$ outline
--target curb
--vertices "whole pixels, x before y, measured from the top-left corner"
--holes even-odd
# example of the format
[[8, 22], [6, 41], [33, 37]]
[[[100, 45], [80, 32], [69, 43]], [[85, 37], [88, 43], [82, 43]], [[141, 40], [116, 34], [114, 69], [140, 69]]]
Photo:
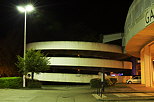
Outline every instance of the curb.
[[102, 97], [101, 97], [96, 94], [92, 94], [92, 96], [96, 98], [97, 100], [106, 101], [114, 101], [112, 100], [117, 101], [121, 101], [128, 100], [126, 101], [131, 100], [154, 100], [154, 97], [152, 96], [141, 96], [127, 97], [109, 97], [102, 95]]

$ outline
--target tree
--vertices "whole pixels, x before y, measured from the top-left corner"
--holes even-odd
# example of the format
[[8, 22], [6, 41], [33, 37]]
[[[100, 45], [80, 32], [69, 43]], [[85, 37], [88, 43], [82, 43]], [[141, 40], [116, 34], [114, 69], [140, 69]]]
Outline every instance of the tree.
[[25, 75], [29, 72], [33, 73], [31, 74], [32, 76], [32, 81], [34, 78], [34, 72], [38, 74], [39, 73], [45, 71], [49, 69], [49, 65], [47, 64], [49, 64], [49, 60], [44, 53], [41, 53], [41, 51], [30, 50], [26, 52], [25, 60], [23, 57], [19, 56], [17, 56], [18, 60], [18, 63], [17, 61], [16, 65], [19, 69], [19, 72], [23, 73]]

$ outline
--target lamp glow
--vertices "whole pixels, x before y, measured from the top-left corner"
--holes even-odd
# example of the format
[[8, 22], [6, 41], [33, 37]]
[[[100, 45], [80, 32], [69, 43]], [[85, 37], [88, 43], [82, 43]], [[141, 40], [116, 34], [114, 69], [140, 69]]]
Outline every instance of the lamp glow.
[[34, 7], [32, 5], [28, 5], [26, 6], [25, 7], [26, 11], [30, 12], [34, 10]]
[[18, 11], [23, 12], [25, 12], [25, 9], [21, 6], [17, 6]]
[[29, 5], [23, 6], [17, 6], [18, 11], [22, 12], [20, 13], [27, 12], [32, 12], [34, 10], [34, 6], [30, 4]]

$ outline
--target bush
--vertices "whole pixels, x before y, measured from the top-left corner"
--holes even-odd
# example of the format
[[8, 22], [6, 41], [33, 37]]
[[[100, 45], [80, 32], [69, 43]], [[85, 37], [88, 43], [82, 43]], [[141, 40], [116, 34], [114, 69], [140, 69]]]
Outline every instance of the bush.
[[[102, 84], [101, 79], [97, 78], [93, 79], [92, 80], [91, 78], [90, 83], [91, 88], [101, 88]], [[117, 78], [105, 78], [104, 86], [106, 86], [104, 87], [110, 86], [116, 83], [117, 82]]]
[[108, 78], [106, 78], [104, 84], [106, 86], [111, 86], [113, 84], [111, 80]]
[[114, 85], [117, 81], [117, 78], [110, 78], [111, 81]]
[[16, 88], [14, 89], [18, 88], [21, 88], [22, 86], [22, 78], [20, 77], [2, 77], [4, 78], [0, 78], [0, 88]]
[[101, 88], [101, 79], [97, 78], [93, 79], [92, 80], [91, 78], [90, 83], [91, 88]]
[[41, 84], [42, 86], [41, 82], [40, 82], [36, 80], [31, 81], [33, 80], [27, 80], [27, 88], [41, 88]]

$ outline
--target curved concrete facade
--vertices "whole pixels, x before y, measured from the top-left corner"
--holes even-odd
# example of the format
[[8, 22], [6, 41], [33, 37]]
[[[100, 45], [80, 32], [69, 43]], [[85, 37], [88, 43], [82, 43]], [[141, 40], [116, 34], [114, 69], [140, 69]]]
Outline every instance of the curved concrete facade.
[[89, 83], [91, 79], [95, 78], [99, 78], [99, 76], [98, 75], [94, 75], [82, 74], [75, 74], [61, 73], [42, 73], [36, 74], [35, 72], [34, 79], [36, 79], [42, 81], [47, 81], [62, 82], [68, 82], [83, 83]]
[[130, 6], [126, 21], [125, 26], [125, 32], [123, 42], [124, 46], [125, 44], [125, 49], [127, 53], [133, 56], [137, 57], [141, 59], [141, 79], [142, 84], [144, 84], [148, 87], [153, 87], [154, 85], [154, 69], [153, 65], [154, 57], [154, 0], [134, 0], [131, 6]]
[[[115, 54], [120, 53], [122, 53], [121, 47], [114, 45], [105, 44], [89, 42], [85, 42], [67, 41], [48, 41], [46, 42], [37, 42], [28, 44], [27, 47], [28, 51], [29, 49], [40, 50], [54, 50], [56, 49], [57, 51], [64, 50], [68, 51], [69, 50], [76, 50], [81, 51], [79, 50], [85, 51], [85, 54], [87, 51], [91, 51], [108, 52], [115, 52]], [[52, 57], [50, 58], [51, 64], [51, 66], [74, 66], [91, 67], [99, 67], [114, 68], [118, 68], [131, 69], [131, 62], [123, 61], [118, 61], [110, 59], [111, 60], [103, 59], [91, 58], [87, 58], [69, 57]], [[96, 52], [92, 52], [94, 53]]]
[[120, 61], [112, 60], [102, 59], [86, 58], [81, 58], [65, 57], [53, 57], [49, 58], [50, 63], [51, 61], [50, 65], [53, 66], [74, 66], [89, 67], [97, 67], [104, 68], [102, 67], [107, 68], [118, 68], [127, 69], [131, 69], [132, 66], [130, 62], [126, 61]]
[[153, 41], [154, 37], [153, 31], [154, 29], [154, 23], [153, 25], [154, 18], [154, 14], [153, 16], [154, 10], [154, 0], [134, 0], [132, 4], [129, 9], [125, 24], [124, 36], [123, 41], [123, 45], [126, 46], [126, 52], [134, 56], [138, 57], [140, 56], [140, 52], [141, 50], [144, 46], [152, 41]]
[[57, 50], [83, 50], [98, 51], [104, 51], [109, 52], [122, 53], [121, 47], [119, 46], [106, 44], [98, 43], [86, 42], [70, 41], [48, 41], [44, 42], [37, 42], [31, 43], [27, 45], [27, 49], [45, 50], [54, 50], [52, 49]]
[[[49, 56], [48, 56], [50, 63], [49, 65], [52, 67], [53, 66], [60, 67], [64, 69], [66, 68], [64, 67], [70, 67], [67, 69], [71, 69], [74, 67], [80, 68], [81, 67], [88, 71], [90, 67], [90, 70], [94, 70], [97, 69], [102, 70], [102, 68], [111, 68], [127, 70], [132, 69], [132, 63], [127, 61], [121, 61], [110, 59], [96, 58], [95, 59], [96, 55], [107, 54], [104, 56], [116, 55], [121, 54], [122, 56], [122, 51], [121, 47], [114, 45], [105, 44], [99, 43], [87, 42], [69, 41], [46, 41], [44, 42], [36, 42], [28, 44], [27, 47], [28, 50], [32, 49], [35, 50], [40, 50], [45, 51], [48, 53], [49, 51]], [[74, 82], [79, 82], [77, 80], [81, 80], [82, 77], [74, 76], [76, 74], [60, 74], [61, 75], [65, 76], [67, 80], [64, 81], [67, 82], [73, 82], [73, 80], [68, 78], [69, 76], [76, 77], [76, 81], [74, 79]], [[47, 78], [43, 78], [43, 80], [47, 79], [51, 81], [51, 80], [56, 81], [54, 80], [60, 81], [62, 81], [56, 78], [53, 79], [49, 78], [50, 75], [48, 74], [40, 74], [41, 76], [34, 77], [36, 80], [37, 78], [42, 79], [39, 77], [44, 77], [44, 76], [41, 75], [47, 75]], [[83, 83], [88, 82], [89, 82], [90, 78], [92, 78], [95, 76], [89, 77], [91, 75], [84, 75], [80, 74], [80, 76], [84, 76], [84, 80]], [[66, 54], [65, 57], [61, 56], [57, 56], [55, 55], [59, 53], [61, 54], [59, 55]], [[56, 54], [53, 56], [52, 57], [53, 51], [56, 51]], [[72, 54], [76, 54], [76, 56], [73, 55], [72, 57], [68, 56]], [[88, 76], [87, 79], [85, 76]], [[55, 75], [59, 75], [59, 74], [55, 74]], [[89, 54], [88, 55], [88, 56], [85, 55]], [[78, 53], [73, 53], [76, 52]], [[83, 56], [80, 56], [81, 55]], [[89, 56], [91, 57], [88, 57]]]

